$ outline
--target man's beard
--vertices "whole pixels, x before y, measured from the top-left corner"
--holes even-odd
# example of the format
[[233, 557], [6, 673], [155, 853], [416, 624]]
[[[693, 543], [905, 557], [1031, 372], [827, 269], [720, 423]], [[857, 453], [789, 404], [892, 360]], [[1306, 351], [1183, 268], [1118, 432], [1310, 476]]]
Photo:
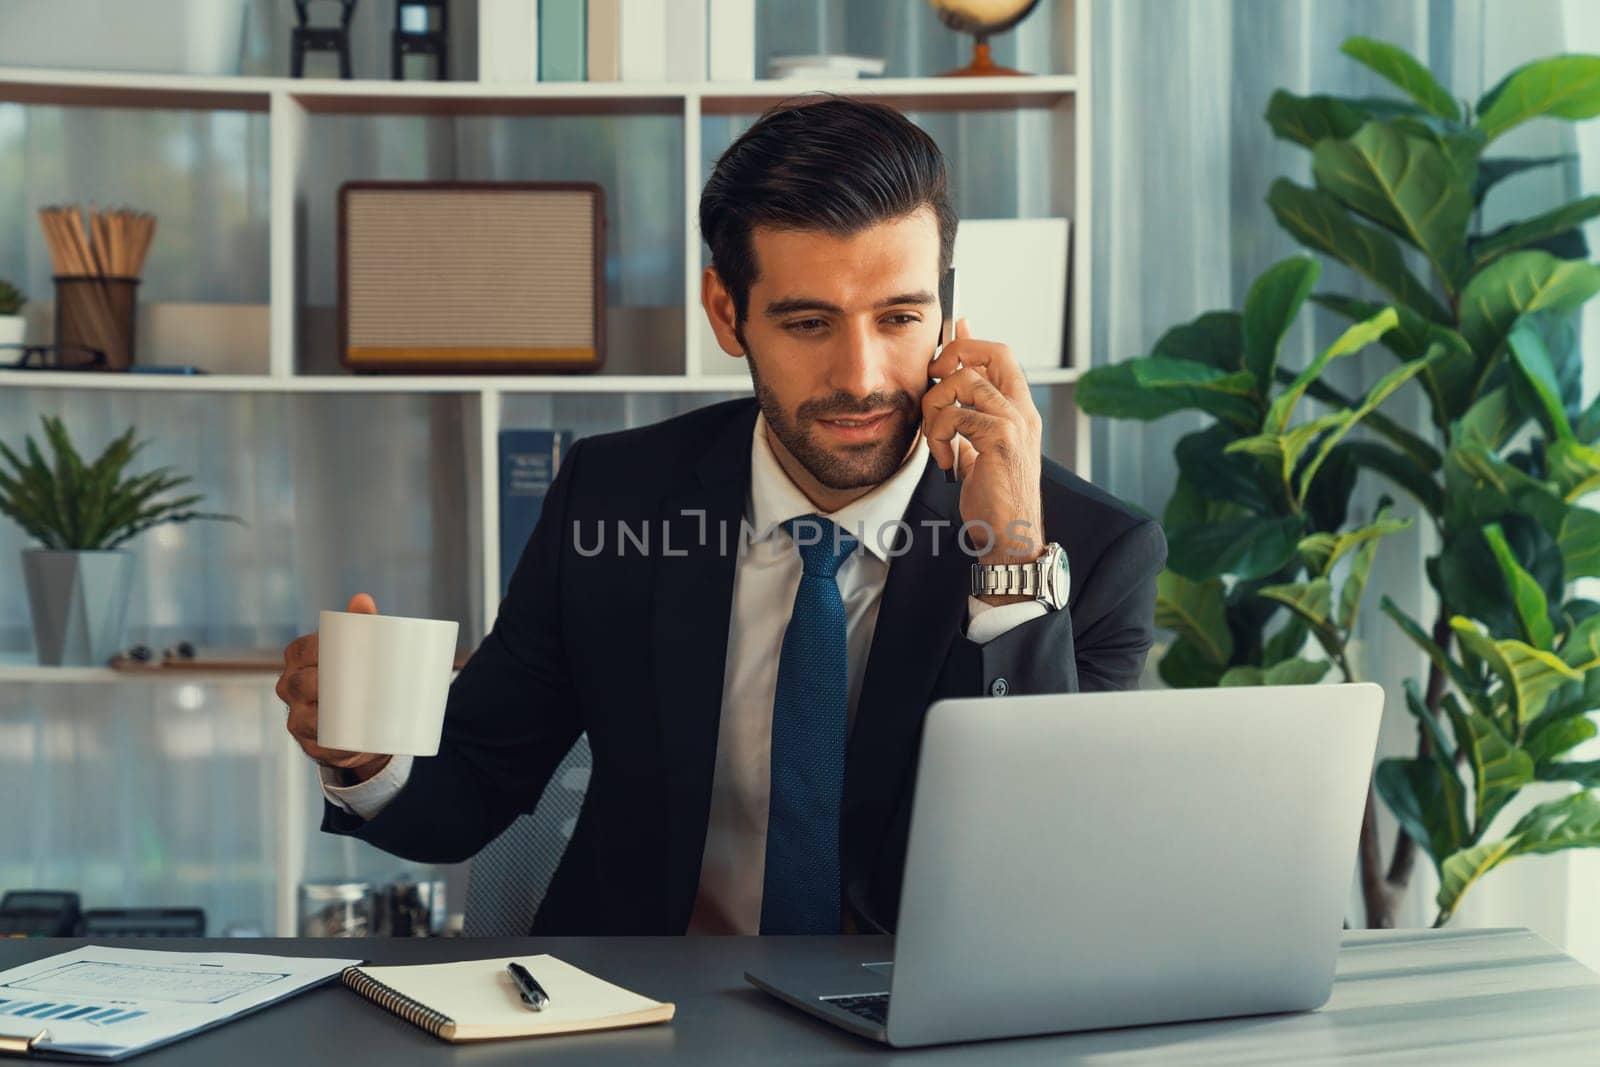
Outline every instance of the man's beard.
[[[876, 392], [859, 400], [843, 393], [803, 402], [792, 418], [762, 381], [755, 362], [747, 347], [747, 359], [760, 411], [782, 445], [819, 484], [831, 490], [848, 490], [879, 485], [893, 475], [904, 460], [920, 427], [918, 401], [903, 389], [890, 394]], [[833, 449], [816, 440], [810, 428], [817, 419], [862, 416], [892, 408], [897, 430], [879, 440]]]

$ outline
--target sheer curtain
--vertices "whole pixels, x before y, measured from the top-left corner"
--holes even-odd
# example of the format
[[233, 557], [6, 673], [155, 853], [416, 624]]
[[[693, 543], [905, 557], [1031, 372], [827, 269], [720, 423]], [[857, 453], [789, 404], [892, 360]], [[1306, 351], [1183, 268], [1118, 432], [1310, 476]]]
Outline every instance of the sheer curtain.
[[[1164, 330], [1210, 309], [1240, 307], [1251, 280], [1272, 263], [1301, 249], [1278, 226], [1264, 203], [1269, 184], [1281, 175], [1309, 185], [1309, 153], [1274, 138], [1262, 116], [1273, 90], [1361, 95], [1393, 93], [1389, 86], [1337, 50], [1346, 36], [1363, 35], [1393, 42], [1415, 53], [1455, 95], [1475, 99], [1511, 68], [1531, 59], [1561, 52], [1600, 52], [1600, 9], [1584, 0], [1128, 0], [1098, 0], [1094, 12], [1094, 350], [1097, 363], [1146, 354]], [[1600, 893], [1600, 856], [1574, 852], [1517, 861], [1493, 873], [1469, 895], [1457, 922], [1469, 925], [1527, 925], [1593, 963], [1600, 963], [1600, 923], [1582, 905]], [[1486, 227], [1521, 218], [1594, 189], [1600, 176], [1600, 123], [1532, 122], [1495, 143], [1494, 155], [1579, 154], [1576, 162], [1508, 180], [1484, 205]], [[1174, 416], [1153, 424], [1095, 420], [1093, 443], [1097, 483], [1159, 514], [1177, 477], [1171, 449], [1198, 421]], [[1433, 550], [1418, 525], [1383, 548], [1373, 584], [1430, 616], [1435, 607], [1420, 562]], [[1422, 677], [1423, 665], [1369, 602], [1361, 620], [1361, 670], [1396, 695], [1405, 676]], [[1321, 311], [1305, 315], [1285, 344], [1284, 363], [1300, 367], [1342, 327]], [[1415, 729], [1391, 695], [1379, 756], [1415, 751]], [[1399, 921], [1422, 925], [1432, 919], [1433, 871], [1422, 861]], [[1392, 362], [1382, 353], [1348, 359], [1331, 381], [1347, 388], [1372, 380]], [[1415, 389], [1393, 397], [1386, 411], [1413, 425], [1426, 426], [1425, 409]], [[1325, 261], [1320, 291], [1369, 292], [1345, 270]], [[1358, 491], [1358, 514], [1369, 514], [1379, 487], [1367, 480]], [[1589, 393], [1600, 384], [1600, 361], [1591, 345], [1586, 376]], [[1386, 817], [1383, 840], [1391, 844], [1397, 829]], [[1589, 337], [1600, 328], [1589, 308]]]

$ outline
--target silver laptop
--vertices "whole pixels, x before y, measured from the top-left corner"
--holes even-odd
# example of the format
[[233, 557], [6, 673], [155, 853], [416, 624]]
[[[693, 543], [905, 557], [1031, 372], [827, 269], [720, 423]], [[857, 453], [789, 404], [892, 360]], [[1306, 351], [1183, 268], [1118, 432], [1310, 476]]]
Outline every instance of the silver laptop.
[[839, 957], [745, 974], [752, 985], [853, 1032], [897, 1047], [1317, 1008], [1330, 994], [1383, 702], [1379, 685], [1360, 683], [1050, 695], [939, 701], [927, 713], [915, 790], [893, 962], [859, 964]]

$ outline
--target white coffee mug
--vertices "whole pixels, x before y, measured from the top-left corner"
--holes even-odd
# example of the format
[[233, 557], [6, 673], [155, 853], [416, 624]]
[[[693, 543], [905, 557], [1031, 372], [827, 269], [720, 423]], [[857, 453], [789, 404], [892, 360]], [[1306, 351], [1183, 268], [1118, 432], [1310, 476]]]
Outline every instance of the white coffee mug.
[[452, 621], [322, 610], [319, 621], [318, 686], [318, 743], [324, 747], [359, 752], [432, 756], [438, 752], [460, 625]]

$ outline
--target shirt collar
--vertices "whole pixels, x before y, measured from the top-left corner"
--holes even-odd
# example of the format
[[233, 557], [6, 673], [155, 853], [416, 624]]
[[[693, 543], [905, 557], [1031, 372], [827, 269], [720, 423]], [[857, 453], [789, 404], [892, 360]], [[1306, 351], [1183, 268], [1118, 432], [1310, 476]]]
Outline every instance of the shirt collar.
[[793, 518], [815, 513], [837, 524], [846, 533], [857, 538], [872, 555], [886, 562], [891, 559], [888, 549], [894, 545], [896, 536], [893, 524], [902, 520], [923, 473], [929, 453], [925, 437], [919, 431], [914, 448], [890, 478], [834, 513], [820, 512], [798, 488], [779, 464], [767, 437], [765, 417], [758, 413], [755, 423], [752, 445], [751, 479], [747, 507], [757, 539], [770, 538], [775, 528]]

